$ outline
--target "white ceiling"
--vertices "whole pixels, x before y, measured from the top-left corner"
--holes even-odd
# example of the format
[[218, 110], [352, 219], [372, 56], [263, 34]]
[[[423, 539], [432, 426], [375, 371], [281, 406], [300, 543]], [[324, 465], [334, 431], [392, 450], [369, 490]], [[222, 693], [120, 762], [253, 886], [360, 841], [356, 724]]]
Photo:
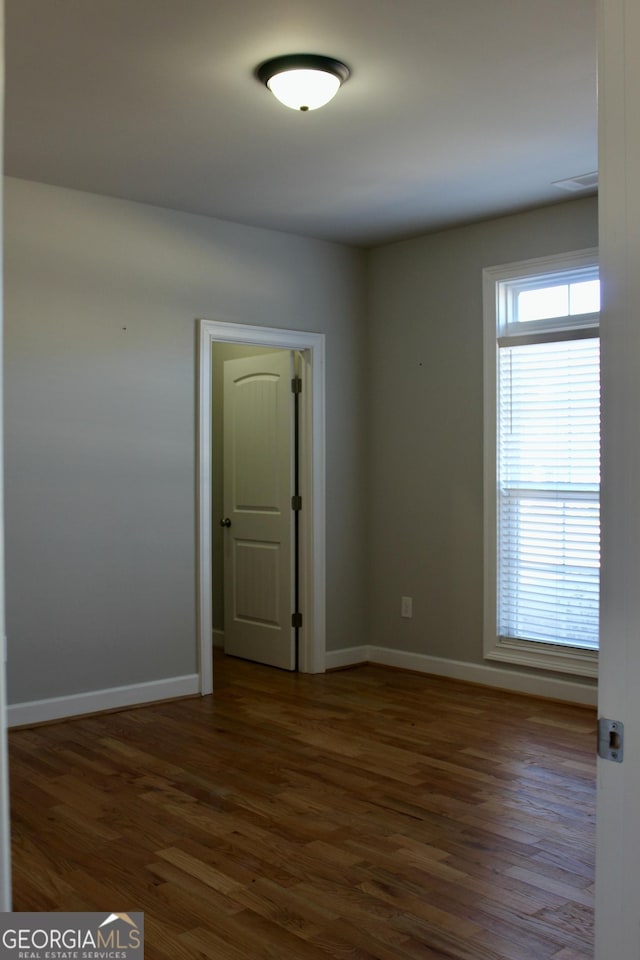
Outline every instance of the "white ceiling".
[[[551, 182], [597, 170], [596, 63], [596, 0], [224, 0], [6, 0], [7, 74], [5, 170], [10, 175], [331, 240], [367, 245], [569, 198]], [[292, 52], [324, 53], [346, 61], [353, 75], [328, 107], [304, 115], [284, 108], [253, 76], [254, 66], [267, 57]]]

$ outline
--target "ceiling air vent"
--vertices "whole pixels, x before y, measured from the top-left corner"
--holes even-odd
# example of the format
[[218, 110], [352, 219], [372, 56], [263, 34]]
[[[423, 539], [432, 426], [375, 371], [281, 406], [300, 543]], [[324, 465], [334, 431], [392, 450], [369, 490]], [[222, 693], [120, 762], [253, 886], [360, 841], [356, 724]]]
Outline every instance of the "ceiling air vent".
[[570, 192], [593, 190], [597, 189], [598, 185], [598, 171], [593, 172], [566, 179], [552, 182], [552, 185]]

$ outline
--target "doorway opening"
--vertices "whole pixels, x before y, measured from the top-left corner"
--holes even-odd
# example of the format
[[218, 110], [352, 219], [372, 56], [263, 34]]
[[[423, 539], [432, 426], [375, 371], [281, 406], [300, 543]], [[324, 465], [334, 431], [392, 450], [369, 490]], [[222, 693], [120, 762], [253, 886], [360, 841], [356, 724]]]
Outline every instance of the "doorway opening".
[[198, 325], [199, 343], [197, 518], [198, 550], [198, 640], [200, 691], [204, 696], [213, 690], [213, 659], [212, 655], [214, 612], [212, 524], [219, 521], [213, 510], [213, 498], [215, 493], [213, 391], [214, 386], [213, 347], [217, 344], [251, 345], [258, 354], [272, 349], [298, 352], [302, 391], [298, 397], [299, 443], [299, 491], [303, 506], [299, 512], [298, 589], [299, 598], [297, 608], [302, 614], [302, 624], [298, 629], [298, 668], [301, 672], [316, 673], [325, 671], [325, 467], [324, 376], [324, 335], [304, 332], [200, 320]]

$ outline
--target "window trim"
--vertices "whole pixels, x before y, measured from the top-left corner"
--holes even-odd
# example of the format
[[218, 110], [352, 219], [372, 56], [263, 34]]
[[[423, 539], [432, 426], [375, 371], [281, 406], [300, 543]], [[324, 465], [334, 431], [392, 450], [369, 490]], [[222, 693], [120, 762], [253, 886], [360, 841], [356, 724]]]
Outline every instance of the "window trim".
[[[497, 363], [499, 347], [507, 340], [511, 343], [524, 343], [546, 338], [545, 333], [549, 328], [548, 321], [533, 321], [537, 329], [527, 323], [522, 335], [512, 335], [513, 325], [507, 332], [502, 318], [507, 317], [504, 284], [547, 274], [557, 274], [599, 265], [598, 247], [583, 250], [483, 268], [484, 374], [484, 602], [483, 655], [485, 659], [586, 677], [598, 677], [598, 651], [517, 639], [499, 637], [497, 626], [497, 510], [496, 482], [497, 470]], [[568, 318], [565, 339], [594, 336], [594, 316]]]

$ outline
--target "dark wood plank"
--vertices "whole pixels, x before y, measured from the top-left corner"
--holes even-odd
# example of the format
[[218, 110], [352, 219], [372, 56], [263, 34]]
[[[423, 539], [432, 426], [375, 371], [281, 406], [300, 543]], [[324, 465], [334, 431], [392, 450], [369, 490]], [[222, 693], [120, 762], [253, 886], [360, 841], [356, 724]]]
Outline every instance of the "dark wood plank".
[[373, 666], [313, 677], [294, 675], [223, 657], [216, 660], [214, 696], [83, 718], [10, 733], [15, 910], [144, 910], [148, 959], [213, 958], [217, 960], [404, 960], [590, 960], [592, 955], [595, 759], [595, 711]]

